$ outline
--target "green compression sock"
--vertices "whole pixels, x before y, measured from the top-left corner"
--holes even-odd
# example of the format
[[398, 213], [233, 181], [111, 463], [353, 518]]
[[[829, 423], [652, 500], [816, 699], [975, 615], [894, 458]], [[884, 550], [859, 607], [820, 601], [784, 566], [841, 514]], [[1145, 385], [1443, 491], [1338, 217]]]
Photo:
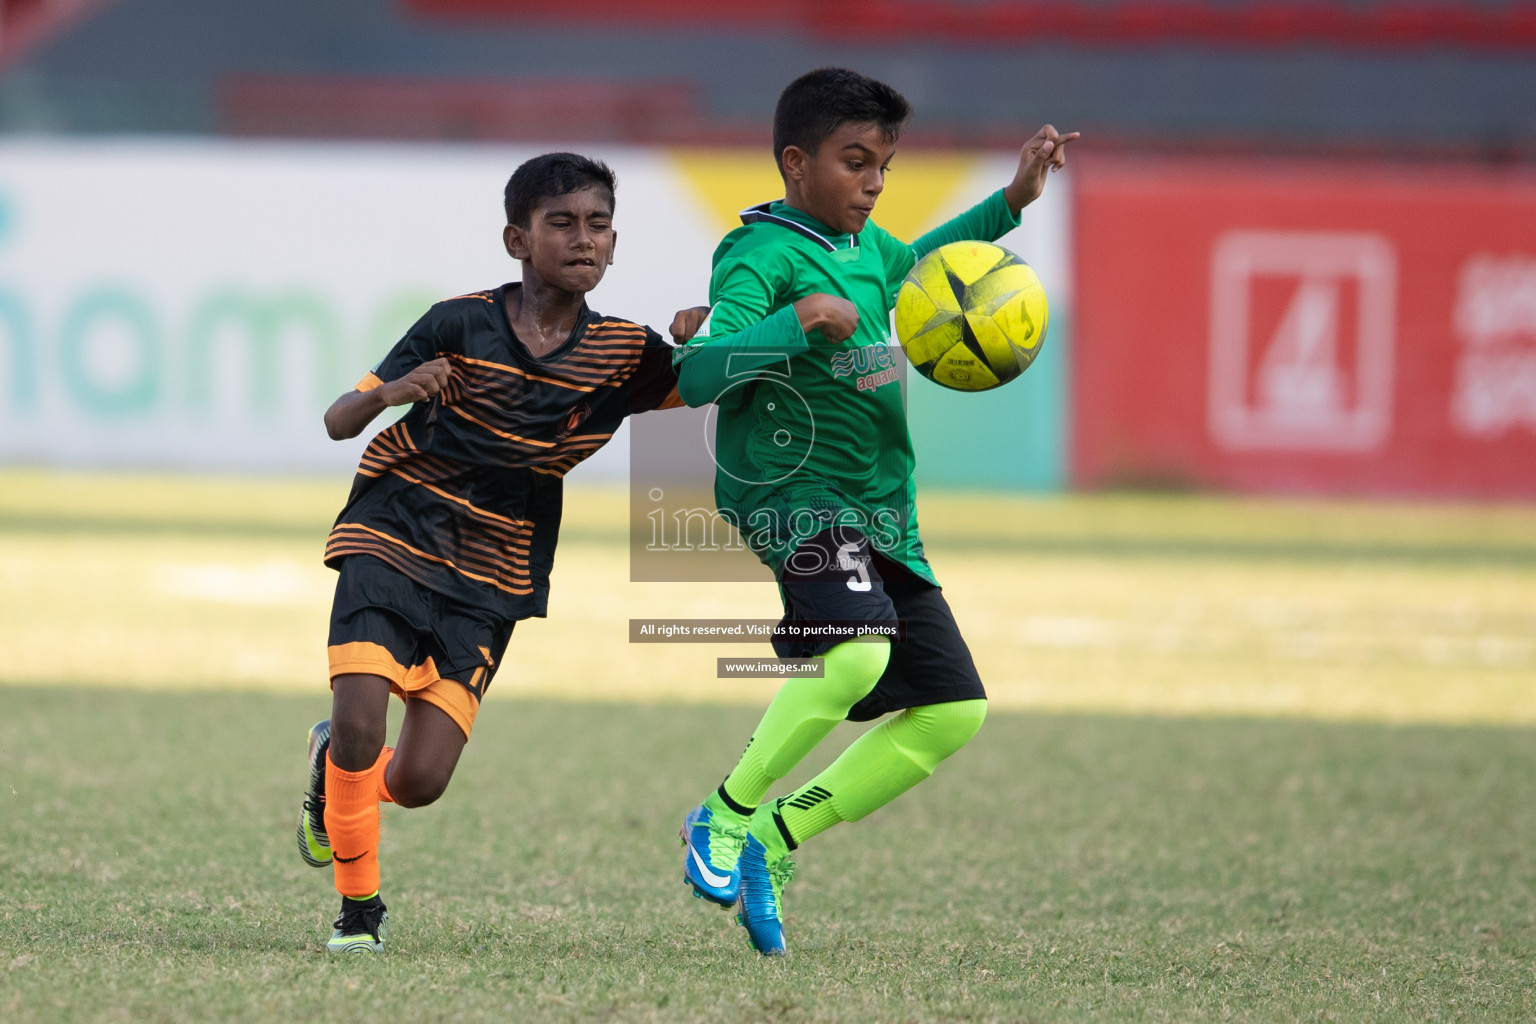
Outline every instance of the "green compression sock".
[[722, 785], [735, 803], [755, 808], [775, 781], [787, 775], [847, 714], [850, 708], [874, 688], [890, 659], [890, 641], [884, 637], [871, 636], [838, 644], [822, 656], [826, 666], [823, 678], [788, 678], [774, 697], [737, 765]]
[[887, 803], [932, 774], [939, 763], [965, 745], [978, 731], [986, 716], [986, 701], [980, 699], [911, 708], [866, 732], [829, 766], [801, 789], [778, 801], [778, 810], [794, 842], [799, 843], [841, 821], [856, 821]]

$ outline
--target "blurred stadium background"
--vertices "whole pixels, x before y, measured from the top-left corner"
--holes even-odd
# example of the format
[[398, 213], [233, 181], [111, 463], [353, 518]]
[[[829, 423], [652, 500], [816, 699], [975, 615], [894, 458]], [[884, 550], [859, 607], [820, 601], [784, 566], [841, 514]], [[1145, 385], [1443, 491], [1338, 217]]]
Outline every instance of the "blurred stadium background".
[[[519, 0], [354, 0], [325, 4], [171, 0], [3, 0], [0, 28], [0, 458], [19, 463], [243, 469], [344, 469], [357, 451], [317, 440], [312, 415], [378, 354], [428, 298], [509, 277], [495, 232], [497, 183], [521, 156], [558, 144], [604, 154], [623, 175], [621, 261], [593, 304], [658, 322], [703, 296], [707, 253], [736, 210], [775, 191], [764, 143], [775, 92], [800, 68], [850, 64], [904, 89], [919, 111], [881, 211], [888, 227], [915, 233], [998, 182], [1023, 134], [1047, 120], [1087, 133], [1071, 170], [1009, 242], [1038, 267], [1054, 299], [1051, 344], [1024, 385], [971, 401], [958, 421], [949, 396], [914, 388], [913, 415], [929, 484], [1046, 490], [1131, 484], [1289, 493], [1508, 499], [1536, 494], [1536, 4], [1386, 0], [1039, 0], [895, 0], [737, 5], [671, 0], [558, 5]], [[1005, 429], [1029, 439], [1005, 452], [969, 439]], [[586, 474], [623, 473], [618, 450]]]

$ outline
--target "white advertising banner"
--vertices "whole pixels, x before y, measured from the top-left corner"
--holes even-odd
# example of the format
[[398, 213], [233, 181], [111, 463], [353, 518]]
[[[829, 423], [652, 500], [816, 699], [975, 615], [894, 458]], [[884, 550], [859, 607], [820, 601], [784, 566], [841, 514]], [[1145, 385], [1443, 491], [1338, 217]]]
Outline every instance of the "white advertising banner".
[[[381, 357], [411, 322], [436, 300], [518, 279], [519, 271], [502, 249], [502, 188], [518, 163], [551, 147], [424, 146], [203, 141], [0, 142], [0, 459], [2, 463], [273, 472], [348, 471], [367, 439], [332, 443], [321, 426], [322, 411]], [[619, 176], [616, 264], [589, 301], [594, 308], [666, 328], [675, 309], [706, 302], [710, 255], [736, 209], [780, 195], [771, 159], [759, 151], [680, 151], [602, 146], [583, 150], [612, 164]], [[913, 154], [907, 179], [892, 176], [877, 220], [907, 238], [1005, 182], [1012, 158]], [[1066, 246], [1062, 216], [1035, 217], [1050, 251], [1030, 258], [1043, 271]], [[623, 438], [595, 458], [587, 473], [623, 472]]]

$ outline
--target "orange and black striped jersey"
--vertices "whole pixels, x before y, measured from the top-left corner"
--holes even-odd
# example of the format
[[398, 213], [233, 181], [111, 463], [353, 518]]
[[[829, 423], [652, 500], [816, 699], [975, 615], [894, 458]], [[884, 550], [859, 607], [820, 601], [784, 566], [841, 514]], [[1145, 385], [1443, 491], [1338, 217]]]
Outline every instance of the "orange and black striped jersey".
[[362, 456], [350, 497], [329, 535], [324, 560], [334, 568], [348, 555], [365, 554], [381, 559], [426, 588], [509, 619], [544, 615], [561, 514], [563, 475], [609, 440], [626, 415], [679, 404], [670, 343], [645, 326], [584, 310], [567, 341], [546, 356], [534, 357], [512, 331], [503, 298], [512, 284], [435, 304], [357, 387], [366, 391], [441, 356], [451, 362], [451, 381], [433, 401], [415, 403], [401, 420], [376, 434]]

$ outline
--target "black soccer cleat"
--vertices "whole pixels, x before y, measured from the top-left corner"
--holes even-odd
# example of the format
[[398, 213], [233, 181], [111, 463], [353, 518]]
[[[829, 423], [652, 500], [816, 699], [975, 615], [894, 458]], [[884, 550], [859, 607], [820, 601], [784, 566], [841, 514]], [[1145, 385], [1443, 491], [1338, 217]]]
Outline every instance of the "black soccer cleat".
[[384, 937], [388, 920], [387, 908], [376, 892], [375, 895], [361, 901], [343, 896], [341, 911], [334, 923], [334, 931], [327, 944], [327, 952], [334, 954], [367, 953], [377, 954], [384, 952]]
[[325, 867], [331, 863], [332, 853], [324, 821], [326, 762], [331, 733], [330, 720], [324, 720], [314, 725], [309, 732], [309, 778], [299, 818], [297, 841], [300, 855], [307, 864], [314, 867]]

